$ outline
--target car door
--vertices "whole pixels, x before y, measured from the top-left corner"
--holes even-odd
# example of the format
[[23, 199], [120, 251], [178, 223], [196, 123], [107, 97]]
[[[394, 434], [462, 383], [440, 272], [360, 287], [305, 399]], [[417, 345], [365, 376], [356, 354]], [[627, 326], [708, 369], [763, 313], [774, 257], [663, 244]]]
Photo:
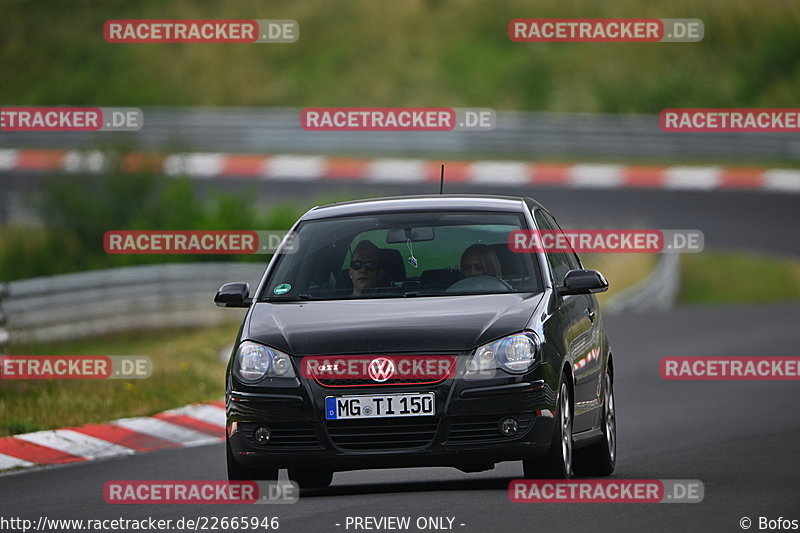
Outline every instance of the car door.
[[[561, 340], [571, 362], [574, 379], [574, 431], [578, 432], [590, 429], [595, 426], [597, 399], [595, 385], [597, 369], [596, 334], [593, 324], [595, 309], [594, 298], [584, 295], [565, 295], [560, 298], [556, 315], [558, 327], [553, 329], [553, 334], [563, 335]], [[569, 270], [581, 268], [574, 253], [556, 252], [546, 252], [555, 287], [563, 286], [563, 280]], [[536, 223], [541, 231], [562, 231], [554, 220], [544, 209], [538, 208], [533, 212]]]
[[[602, 378], [603, 373], [601, 351], [601, 340], [602, 334], [597, 301], [593, 294], [580, 295], [583, 313], [582, 322], [589, 328], [589, 332], [584, 339], [588, 345], [588, 350], [581, 348], [575, 351], [583, 354], [581, 359], [573, 361], [573, 373], [575, 377], [576, 395], [575, 423], [578, 428], [578, 416], [582, 417], [581, 424], [582, 429], [589, 429], [599, 425]], [[576, 253], [570, 248], [570, 252], [565, 254], [571, 269], [584, 269], [583, 265]], [[563, 231], [550, 213], [544, 213], [559, 231]]]

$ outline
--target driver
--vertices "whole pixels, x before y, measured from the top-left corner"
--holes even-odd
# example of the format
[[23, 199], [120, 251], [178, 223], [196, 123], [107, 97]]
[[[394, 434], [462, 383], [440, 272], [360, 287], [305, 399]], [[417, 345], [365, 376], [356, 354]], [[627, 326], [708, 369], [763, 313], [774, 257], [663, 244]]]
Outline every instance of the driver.
[[353, 295], [358, 296], [369, 292], [377, 287], [378, 283], [385, 275], [385, 270], [381, 264], [380, 259], [380, 250], [375, 244], [368, 240], [362, 240], [356, 246], [353, 252], [348, 272], [353, 285]]
[[501, 272], [499, 260], [494, 251], [488, 246], [484, 244], [473, 244], [467, 248], [461, 256], [460, 267], [462, 279], [477, 275], [489, 275], [497, 278], [501, 278]]

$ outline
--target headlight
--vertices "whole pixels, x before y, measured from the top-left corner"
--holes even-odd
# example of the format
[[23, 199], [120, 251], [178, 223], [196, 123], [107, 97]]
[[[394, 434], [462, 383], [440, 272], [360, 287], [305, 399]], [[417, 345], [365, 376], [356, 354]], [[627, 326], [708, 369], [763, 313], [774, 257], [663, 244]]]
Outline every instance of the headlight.
[[468, 365], [467, 376], [476, 374], [499, 368], [514, 374], [524, 373], [531, 367], [535, 360], [538, 349], [538, 341], [533, 333], [522, 333], [510, 335], [477, 348]]
[[296, 377], [290, 359], [287, 354], [260, 344], [249, 341], [244, 341], [238, 346], [235, 363], [234, 372], [241, 381], [247, 383], [255, 383], [266, 377]]

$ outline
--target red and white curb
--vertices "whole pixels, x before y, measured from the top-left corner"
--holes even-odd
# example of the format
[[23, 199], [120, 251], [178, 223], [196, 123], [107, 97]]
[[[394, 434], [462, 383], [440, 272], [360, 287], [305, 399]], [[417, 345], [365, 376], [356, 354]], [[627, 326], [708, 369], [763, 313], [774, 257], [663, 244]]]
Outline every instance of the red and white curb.
[[0, 471], [16, 468], [89, 461], [94, 459], [148, 452], [161, 449], [187, 447], [218, 443], [225, 439], [225, 407], [223, 401], [203, 404], [195, 404], [163, 412], [151, 417], [124, 418], [107, 423], [42, 431], [0, 438]]
[[[746, 189], [800, 194], [800, 170], [703, 166], [646, 166], [640, 165], [533, 163], [520, 161], [443, 161], [418, 159], [364, 158], [348, 158], [302, 155], [269, 155], [213, 153], [183, 153], [168, 155], [133, 153], [125, 155], [120, 163], [123, 171], [152, 170], [175, 176], [210, 179], [219, 178], [246, 178], [260, 180], [283, 180], [303, 182], [316, 180], [396, 184], [407, 184], [439, 181], [441, 163], [446, 163], [446, 178], [449, 183], [454, 182], [487, 185], [537, 185], [561, 187], [609, 189], [622, 188], [655, 188], [680, 190]], [[80, 151], [25, 149], [0, 149], [0, 172], [19, 171], [55, 171], [100, 173], [108, 168], [108, 154], [98, 151]]]

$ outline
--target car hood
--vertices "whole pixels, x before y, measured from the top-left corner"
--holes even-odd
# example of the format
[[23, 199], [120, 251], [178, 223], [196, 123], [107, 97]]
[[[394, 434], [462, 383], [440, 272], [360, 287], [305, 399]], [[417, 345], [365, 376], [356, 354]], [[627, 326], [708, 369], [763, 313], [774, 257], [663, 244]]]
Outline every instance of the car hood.
[[502, 336], [523, 330], [527, 325], [536, 306], [542, 298], [542, 293], [529, 294], [515, 293], [511, 294], [472, 295], [455, 296], [268, 303], [256, 303], [252, 309], [242, 334], [242, 340], [248, 339], [262, 343], [294, 355], [322, 355], [409, 352], [463, 352]]

